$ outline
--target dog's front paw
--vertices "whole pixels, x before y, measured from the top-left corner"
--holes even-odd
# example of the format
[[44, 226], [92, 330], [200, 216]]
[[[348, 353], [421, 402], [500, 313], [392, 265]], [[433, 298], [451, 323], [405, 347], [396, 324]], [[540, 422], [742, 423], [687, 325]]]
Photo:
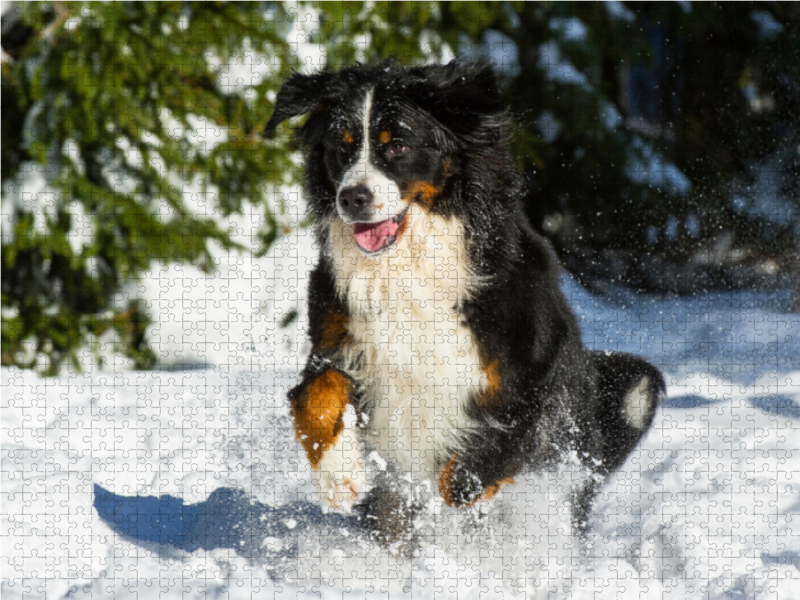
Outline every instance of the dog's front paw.
[[502, 484], [513, 484], [514, 480], [508, 477], [492, 483], [485, 485], [477, 474], [471, 471], [454, 456], [444, 467], [439, 478], [439, 493], [446, 505], [456, 507], [470, 506], [481, 500], [489, 500], [497, 494]]
[[340, 436], [336, 443], [322, 455], [314, 481], [320, 494], [320, 502], [324, 511], [337, 510], [349, 513], [358, 497], [366, 485], [366, 474], [365, 463], [354, 432], [345, 430]]
[[479, 478], [453, 457], [444, 467], [439, 478], [439, 494], [448, 506], [458, 507], [472, 504], [484, 493], [484, 487]]

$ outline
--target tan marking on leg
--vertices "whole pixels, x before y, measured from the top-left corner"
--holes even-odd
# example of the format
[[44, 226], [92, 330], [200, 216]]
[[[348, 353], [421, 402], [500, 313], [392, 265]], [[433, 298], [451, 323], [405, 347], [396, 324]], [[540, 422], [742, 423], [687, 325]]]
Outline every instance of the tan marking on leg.
[[481, 496], [475, 500], [472, 504], [482, 500], [488, 500], [495, 496], [499, 492], [501, 485], [513, 485], [516, 481], [510, 477], [506, 477], [491, 485], [487, 487]]
[[446, 464], [441, 473], [439, 479], [439, 493], [446, 505], [450, 506], [454, 506], [454, 502], [451, 484], [452, 472], [454, 468], [457, 455], [454, 455]]
[[344, 427], [342, 416], [348, 403], [351, 383], [347, 377], [334, 370], [327, 370], [308, 386], [302, 399], [292, 409], [296, 431], [296, 437], [301, 443], [313, 468], [317, 468], [324, 452], [335, 444], [337, 438]]

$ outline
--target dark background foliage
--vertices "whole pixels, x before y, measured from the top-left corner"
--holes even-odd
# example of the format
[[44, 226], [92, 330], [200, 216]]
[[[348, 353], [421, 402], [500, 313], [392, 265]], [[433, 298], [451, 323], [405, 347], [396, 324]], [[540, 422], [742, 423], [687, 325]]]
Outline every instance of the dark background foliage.
[[[795, 302], [800, 304], [800, 180], [800, 9], [796, 3], [741, 4], [460, 2], [215, 3], [44, 3], [13, 4], [3, 16], [2, 106], [3, 280], [2, 362], [54, 372], [67, 360], [79, 367], [78, 349], [94, 343], [113, 329], [117, 348], [145, 369], [156, 362], [147, 340], [148, 314], [136, 297], [119, 300], [120, 290], [156, 263], [187, 262], [213, 269], [210, 246], [263, 254], [281, 232], [270, 190], [297, 179], [298, 169], [284, 134], [267, 141], [259, 133], [270, 114], [275, 90], [301, 59], [286, 37], [295, 20], [315, 15], [308, 41], [321, 45], [327, 67], [390, 58], [406, 63], [445, 59], [452, 51], [494, 61], [515, 123], [512, 141], [531, 188], [526, 208], [534, 226], [552, 240], [565, 265], [592, 289], [603, 291], [621, 285], [648, 292], [692, 294], [714, 289], [796, 287]], [[234, 88], [220, 84], [219, 67], [248, 52], [256, 52], [265, 68], [252, 82]], [[241, 247], [214, 217], [245, 212], [255, 207], [264, 225], [250, 247]], [[181, 182], [195, 179], [203, 186], [202, 211], [186, 204]], [[225, 130], [225, 140], [198, 144], [196, 133], [203, 121]], [[48, 184], [44, 190], [28, 176], [34, 172]]]

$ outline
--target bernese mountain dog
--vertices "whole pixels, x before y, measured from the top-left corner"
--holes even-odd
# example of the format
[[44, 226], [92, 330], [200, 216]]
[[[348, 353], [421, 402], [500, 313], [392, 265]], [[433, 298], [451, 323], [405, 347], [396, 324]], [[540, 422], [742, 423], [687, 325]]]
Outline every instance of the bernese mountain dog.
[[288, 393], [297, 436], [311, 464], [323, 506], [348, 511], [361, 502], [366, 482], [364, 452], [375, 452], [397, 472], [414, 481], [428, 480], [446, 504], [460, 508], [490, 497], [524, 471], [546, 468], [571, 454], [593, 474], [573, 505], [574, 519], [585, 522], [597, 482], [621, 465], [651, 424], [665, 388], [661, 373], [649, 363], [630, 355], [589, 351], [583, 345], [578, 324], [559, 286], [559, 268], [549, 244], [531, 228], [523, 210], [524, 182], [507, 147], [510, 128], [491, 66], [458, 59], [446, 65], [403, 67], [387, 63], [291, 76], [280, 89], [266, 131], [271, 134], [284, 119], [309, 114], [296, 136], [305, 160], [304, 191], [321, 253], [309, 281], [309, 322], [312, 350], [299, 385]]

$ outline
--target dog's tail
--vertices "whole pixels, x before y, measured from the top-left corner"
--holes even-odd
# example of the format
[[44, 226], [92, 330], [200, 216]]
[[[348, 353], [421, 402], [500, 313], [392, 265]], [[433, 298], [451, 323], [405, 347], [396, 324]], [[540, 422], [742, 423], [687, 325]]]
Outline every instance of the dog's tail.
[[597, 372], [599, 397], [597, 420], [602, 431], [604, 451], [602, 468], [608, 475], [624, 463], [629, 454], [652, 425], [657, 407], [664, 400], [666, 388], [663, 377], [657, 368], [641, 358], [629, 354], [610, 352], [592, 352], [592, 358]]

